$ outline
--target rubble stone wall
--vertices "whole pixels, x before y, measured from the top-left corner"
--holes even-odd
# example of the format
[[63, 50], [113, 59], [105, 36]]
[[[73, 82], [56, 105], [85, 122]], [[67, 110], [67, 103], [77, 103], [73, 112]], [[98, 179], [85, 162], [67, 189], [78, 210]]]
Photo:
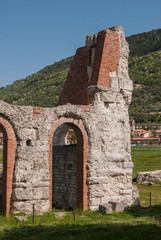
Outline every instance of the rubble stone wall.
[[133, 86], [128, 74], [128, 56], [129, 50], [122, 27], [114, 27], [93, 35], [87, 36], [86, 47], [78, 49], [72, 65], [59, 102], [61, 105], [54, 108], [40, 108], [29, 106], [12, 106], [0, 100], [0, 115], [11, 125], [16, 138], [16, 155], [14, 149], [10, 153], [14, 158], [14, 164], [13, 177], [11, 187], [11, 202], [5, 201], [7, 208], [15, 212], [20, 212], [31, 213], [34, 202], [36, 212], [48, 212], [52, 207], [52, 187], [53, 181], [52, 176], [53, 140], [53, 136], [57, 128], [63, 124], [71, 124], [77, 136], [77, 140], [79, 147], [77, 147], [77, 172], [76, 205], [85, 209], [97, 210], [100, 204], [111, 202], [118, 202], [127, 206], [134, 204], [132, 181], [132, 172], [133, 164], [131, 158], [130, 135], [130, 130], [128, 108], [131, 101]]

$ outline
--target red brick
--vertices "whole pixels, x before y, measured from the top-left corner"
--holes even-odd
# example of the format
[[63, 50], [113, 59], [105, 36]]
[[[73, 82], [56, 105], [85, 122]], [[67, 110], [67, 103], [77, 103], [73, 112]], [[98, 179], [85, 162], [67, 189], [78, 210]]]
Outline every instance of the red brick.
[[17, 143], [15, 134], [13, 128], [9, 122], [4, 118], [0, 116], [0, 126], [1, 130], [3, 133], [4, 142], [3, 153], [3, 177], [2, 196], [2, 211], [4, 215], [9, 216], [10, 207], [12, 191], [12, 186], [13, 172], [14, 168], [15, 158]]

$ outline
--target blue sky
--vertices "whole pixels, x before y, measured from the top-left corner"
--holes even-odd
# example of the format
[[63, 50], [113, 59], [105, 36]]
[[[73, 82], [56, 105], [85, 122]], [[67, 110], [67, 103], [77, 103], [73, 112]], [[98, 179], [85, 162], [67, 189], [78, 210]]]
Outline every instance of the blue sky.
[[74, 55], [77, 48], [83, 46], [85, 42], [85, 36], [99, 31], [106, 28], [117, 25], [122, 25], [127, 36], [148, 31], [155, 29], [161, 28], [161, 0], [77, 0], [0, 0], [0, 87], [11, 84], [13, 81], [18, 80], [34, 73], [46, 66], [67, 57]]

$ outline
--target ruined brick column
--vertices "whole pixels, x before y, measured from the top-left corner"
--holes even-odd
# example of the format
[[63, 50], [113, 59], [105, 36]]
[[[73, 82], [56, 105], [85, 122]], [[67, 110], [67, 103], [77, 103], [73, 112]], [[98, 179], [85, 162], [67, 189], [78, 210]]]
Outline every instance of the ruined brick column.
[[[58, 134], [60, 142], [65, 144], [65, 134], [61, 132], [63, 124], [72, 127], [76, 134], [78, 141], [78, 145], [76, 153], [75, 179], [75, 186], [72, 190], [76, 202], [76, 206], [85, 209], [89, 208], [92, 210], [102, 209], [107, 207], [109, 212], [113, 210], [118, 211], [123, 211], [125, 207], [139, 203], [139, 197], [137, 189], [132, 186], [132, 174], [133, 164], [131, 158], [130, 131], [128, 108], [131, 100], [133, 84], [129, 77], [128, 70], [128, 62], [129, 48], [122, 27], [116, 26], [102, 31], [96, 34], [88, 35], [86, 39], [86, 46], [78, 49], [76, 53], [59, 100], [59, 106], [54, 108], [38, 108], [30, 106], [12, 106], [0, 100], [0, 115], [13, 130], [15, 137], [14, 141], [15, 143], [13, 151], [9, 144], [5, 149], [8, 153], [8, 159], [11, 159], [12, 164], [13, 178], [9, 177], [10, 183], [10, 187], [5, 187], [4, 191], [6, 196], [3, 200], [7, 209], [2, 209], [7, 213], [11, 210], [16, 213], [22, 212], [27, 213], [32, 213], [33, 202], [37, 213], [49, 212], [52, 208], [52, 199], [54, 192], [52, 189], [55, 173], [53, 175], [53, 136]], [[8, 141], [13, 138], [11, 132], [8, 132]], [[4, 165], [9, 169], [8, 161], [4, 159]], [[72, 173], [67, 166], [69, 177]], [[63, 190], [57, 186], [58, 192]], [[7, 171], [4, 176], [7, 180]], [[3, 185], [8, 186], [5, 182]]]
[[135, 203], [139, 203], [139, 197], [137, 189], [132, 184], [132, 172], [133, 164], [131, 158], [130, 131], [128, 108], [131, 101], [133, 86], [133, 82], [129, 79], [128, 67], [129, 46], [125, 39], [123, 28], [119, 25], [102, 31], [96, 34], [88, 35], [86, 39], [86, 46], [77, 50], [63, 90], [59, 100], [60, 105], [68, 103], [78, 105], [89, 105], [90, 119], [88, 123], [88, 131], [90, 150], [88, 158], [88, 172], [87, 176], [88, 190], [88, 206], [93, 210], [98, 209], [98, 206], [106, 204], [110, 202], [117, 203], [121, 203], [122, 209], [133, 202], [133, 196], [135, 199]]

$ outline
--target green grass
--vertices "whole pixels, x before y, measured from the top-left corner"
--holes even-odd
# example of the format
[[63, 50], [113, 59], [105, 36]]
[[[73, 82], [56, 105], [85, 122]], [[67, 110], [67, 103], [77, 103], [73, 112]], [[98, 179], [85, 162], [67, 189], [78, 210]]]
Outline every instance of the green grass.
[[[142, 239], [151, 240], [161, 240], [161, 186], [150, 186], [137, 185], [140, 193], [141, 207], [132, 207], [123, 213], [113, 213], [108, 215], [98, 212], [84, 211], [77, 209], [75, 213], [76, 219], [74, 223], [73, 213], [70, 211], [66, 211], [66, 216], [64, 218], [60, 219], [55, 218], [55, 212], [64, 211], [66, 210], [59, 210], [53, 209], [52, 213], [39, 216], [35, 216], [35, 224], [32, 223], [32, 216], [28, 216], [28, 223], [20, 223], [15, 220], [13, 215], [7, 219], [0, 215], [0, 240], [20, 240], [18, 239], [27, 240], [44, 240], [48, 239], [63, 240], [74, 240], [78, 239], [85, 240], [102, 240], [106, 239], [117, 240], [144, 240]], [[135, 178], [138, 171], [143, 171], [161, 169], [161, 151], [151, 151], [153, 150], [146, 151], [136, 150], [132, 152], [132, 157], [135, 165], [134, 170], [134, 176]], [[149, 208], [149, 195], [150, 191], [152, 198], [152, 206]]]
[[136, 178], [137, 172], [148, 171], [152, 171], [161, 169], [161, 150], [132, 150], [132, 158], [134, 165], [133, 174], [133, 178]]
[[150, 191], [151, 193], [151, 202], [152, 206], [159, 205], [161, 206], [161, 186], [151, 186], [137, 185], [140, 195], [140, 200], [142, 208], [143, 207], [148, 207], [150, 204]]
[[[133, 179], [135, 179], [137, 174], [137, 172], [150, 171], [158, 170], [161, 169], [161, 150], [155, 150], [143, 149], [145, 150], [139, 149], [135, 149], [137, 150], [132, 150], [132, 159], [134, 164], [133, 175]], [[152, 205], [160, 205], [161, 207], [161, 186], [149, 186], [137, 185], [140, 194], [140, 198], [141, 206], [146, 207], [150, 206], [149, 205], [150, 199], [150, 193], [151, 191], [152, 201]]]
[[42, 216], [36, 216], [34, 226], [32, 223], [32, 218], [30, 215], [28, 218], [28, 223], [18, 223], [15, 221], [13, 216], [9, 219], [0, 218], [0, 221], [2, 224], [0, 228], [0, 239], [16, 240], [21, 239], [27, 240], [34, 239], [44, 240], [49, 239], [64, 239], [62, 240], [71, 239], [71, 240], [78, 239], [85, 239], [90, 240], [101, 239], [135, 239], [139, 240], [143, 239], [143, 235], [147, 240], [153, 239], [159, 240], [161, 235], [161, 215], [159, 214], [161, 211], [161, 206], [157, 206], [150, 208], [137, 208], [139, 207], [132, 208], [124, 213], [114, 213], [107, 215], [97, 212], [86, 211], [76, 210], [76, 222], [74, 223], [73, 215], [72, 212], [67, 212], [67, 215], [63, 219], [59, 220], [54, 217], [55, 210], [50, 214], [45, 214]]
[[3, 160], [3, 149], [0, 149], [0, 164], [2, 164]]

